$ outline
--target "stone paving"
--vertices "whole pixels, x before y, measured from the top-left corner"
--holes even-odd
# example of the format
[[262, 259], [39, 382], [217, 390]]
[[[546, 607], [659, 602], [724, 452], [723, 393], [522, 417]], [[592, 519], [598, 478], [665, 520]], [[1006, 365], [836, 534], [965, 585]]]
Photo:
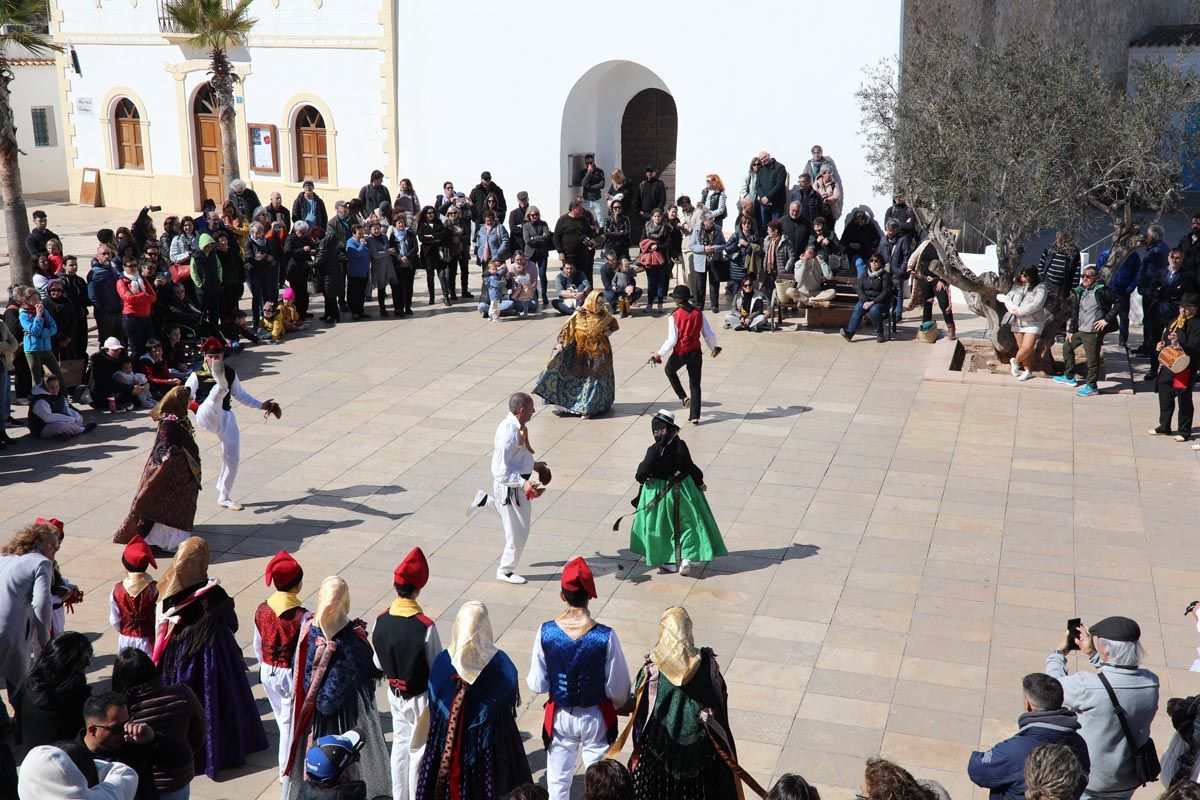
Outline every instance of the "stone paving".
[[[497, 584], [493, 576], [503, 538], [497, 520], [486, 514], [464, 518], [466, 499], [489, 482], [489, 447], [509, 393], [530, 387], [548, 355], [560, 323], [555, 317], [490, 324], [465, 308], [422, 307], [416, 318], [323, 326], [276, 347], [258, 346], [233, 361], [250, 393], [283, 403], [280, 422], [239, 407], [243, 439], [237, 491], [244, 512], [219, 510], [211, 483], [219, 464], [215, 437], [199, 431], [206, 478], [196, 525], [215, 555], [212, 572], [238, 600], [239, 641], [251, 663], [252, 610], [265, 596], [261, 570], [280, 547], [294, 551], [309, 576], [303, 591], [311, 607], [321, 576], [338, 573], [351, 584], [353, 612], [369, 619], [387, 607], [394, 564], [415, 544], [430, 555], [432, 578], [420, 601], [448, 639], [455, 610], [468, 598], [487, 603], [498, 642], [525, 671], [535, 629], [560, 611], [556, 574], [568, 557], [584, 554], [598, 573], [595, 615], [618, 630], [633, 670], [656, 639], [658, 615], [668, 606], [682, 603], [694, 617], [698, 642], [713, 647], [728, 679], [732, 722], [742, 763], [765, 785], [784, 771], [802, 771], [828, 798], [847, 797], [859, 786], [864, 758], [878, 752], [946, 785], [954, 798], [986, 797], [964, 777], [967, 757], [1015, 730], [1021, 675], [1041, 668], [1068, 618], [1125, 613], [1141, 621], [1149, 665], [1163, 680], [1162, 698], [1197, 693], [1200, 681], [1188, 671], [1200, 637], [1181, 611], [1200, 591], [1200, 572], [1182, 560], [1193, 540], [1199, 456], [1183, 445], [1144, 436], [1157, 411], [1149, 391], [1079, 400], [1074, 393], [922, 382], [928, 352], [905, 323], [899, 342], [847, 344], [831, 333], [722, 334], [723, 355], [705, 361], [704, 423], [682, 433], [706, 475], [711, 503], [731, 551], [690, 578], [652, 574], [628, 549], [628, 521], [617, 534], [610, 527], [634, 493], [633, 472], [651, 438], [646, 413], [678, 406], [661, 371], [643, 363], [664, 336], [664, 320], [636, 316], [614, 336], [618, 401], [612, 415], [586, 421], [539, 412], [530, 425], [532, 443], [555, 470], [553, 485], [535, 506], [533, 532], [521, 564], [528, 586]], [[111, 533], [125, 514], [154, 434], [148, 417], [98, 415], [99, 430], [73, 443], [11, 449], [0, 457], [0, 521], [9, 533], [38, 514], [66, 520], [63, 571], [88, 593], [69, 624], [96, 636], [93, 680], [108, 675], [117, 638], [107, 625], [107, 591], [123, 575]], [[273, 752], [254, 754], [246, 768], [192, 783], [196, 798], [274, 798]], [[73, 230], [67, 252], [90, 252], [90, 231], [133, 217], [128, 212], [55, 206], [50, 227]], [[545, 763], [537, 730], [543, 708], [524, 691], [520, 722], [536, 777]], [[254, 692], [274, 744], [274, 726], [254, 669]], [[1165, 711], [1153, 727], [1161, 751], [1170, 738]]]

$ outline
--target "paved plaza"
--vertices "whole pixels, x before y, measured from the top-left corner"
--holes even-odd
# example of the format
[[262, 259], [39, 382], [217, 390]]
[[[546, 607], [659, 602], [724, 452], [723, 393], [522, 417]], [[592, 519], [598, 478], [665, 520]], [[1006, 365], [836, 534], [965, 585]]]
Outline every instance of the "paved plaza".
[[[845, 343], [835, 332], [719, 333], [725, 352], [704, 362], [704, 424], [681, 431], [709, 486], [708, 497], [731, 552], [688, 577], [652, 574], [628, 549], [628, 520], [614, 533], [613, 519], [630, 510], [634, 471], [651, 439], [648, 413], [678, 406], [661, 370], [644, 363], [665, 336], [666, 319], [637, 316], [613, 336], [618, 398], [612, 414], [586, 421], [539, 411], [529, 426], [532, 445], [554, 470], [553, 483], [534, 507], [533, 533], [519, 569], [531, 583], [514, 587], [493, 579], [503, 537], [494, 515], [463, 516], [474, 490], [490, 486], [489, 449], [510, 392], [530, 389], [550, 354], [560, 317], [490, 324], [462, 304], [450, 312], [422, 301], [416, 317], [324, 326], [231, 359], [249, 393], [284, 406], [279, 422], [235, 404], [242, 431], [242, 461], [234, 497], [247, 506], [241, 513], [218, 509], [213, 483], [219, 462], [216, 438], [198, 430], [205, 474], [196, 527], [214, 552], [211, 572], [237, 600], [240, 641], [251, 665], [252, 612], [267, 593], [261, 573], [269, 557], [281, 548], [294, 552], [307, 574], [303, 593], [311, 609], [322, 576], [339, 573], [350, 585], [354, 613], [370, 620], [388, 606], [395, 563], [415, 544], [426, 549], [433, 577], [419, 599], [448, 642], [455, 611], [468, 598], [487, 603], [498, 642], [525, 674], [536, 627], [559, 613], [558, 571], [568, 558], [583, 554], [597, 573], [596, 617], [618, 630], [633, 671], [656, 640], [658, 617], [671, 604], [689, 608], [699, 643], [714, 648], [724, 671], [740, 760], [765, 786], [782, 772], [801, 771], [829, 798], [849, 798], [859, 785], [864, 758], [877, 752], [945, 785], [954, 799], [987, 796], [966, 780], [967, 755], [1015, 731], [1022, 674], [1040, 670], [1070, 617], [1132, 616], [1141, 623], [1148, 662], [1164, 683], [1154, 735], [1161, 751], [1170, 739], [1165, 699], [1200, 692], [1200, 677], [1189, 673], [1200, 635], [1182, 609], [1200, 594], [1200, 568], [1192, 567], [1200, 453], [1143, 432], [1155, 423], [1156, 397], [1150, 390], [1078, 400], [1072, 390], [1019, 385], [975, 386], [921, 381], [930, 351], [905, 323], [899, 341]], [[109, 673], [117, 639], [107, 622], [109, 588], [124, 574], [111, 535], [123, 519], [153, 439], [153, 423], [142, 413], [97, 417], [99, 430], [66, 444], [24, 445], [0, 455], [0, 513], [5, 537], [38, 514], [67, 522], [61, 567], [88, 595], [68, 624], [96, 636], [93, 681]], [[274, 751], [254, 754], [246, 768], [192, 783], [196, 798], [275, 798]], [[50, 223], [86, 267], [97, 227], [129, 223], [135, 213], [51, 205]], [[541, 705], [523, 686], [520, 722], [536, 777], [542, 776]], [[255, 668], [250, 677], [273, 745], [275, 729]]]

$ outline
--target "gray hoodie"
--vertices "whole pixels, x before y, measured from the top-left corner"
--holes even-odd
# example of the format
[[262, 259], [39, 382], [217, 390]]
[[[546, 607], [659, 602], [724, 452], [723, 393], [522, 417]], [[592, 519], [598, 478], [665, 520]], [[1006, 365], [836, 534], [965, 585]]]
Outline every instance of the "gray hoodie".
[[[1055, 651], [1046, 658], [1045, 672], [1061, 682], [1064, 692], [1064, 705], [1075, 711], [1081, 724], [1080, 734], [1087, 743], [1091, 766], [1087, 789], [1088, 796], [1118, 799], [1129, 798], [1139, 785], [1134, 773], [1132, 752], [1127, 742], [1107, 692], [1096, 672], [1083, 672], [1067, 675], [1066, 657]], [[1090, 659], [1093, 667], [1107, 678], [1124, 710], [1136, 744], [1140, 747], [1150, 736], [1150, 727], [1158, 707], [1159, 693], [1159, 679], [1152, 671], [1136, 667], [1119, 667], [1101, 663], [1097, 654]]]

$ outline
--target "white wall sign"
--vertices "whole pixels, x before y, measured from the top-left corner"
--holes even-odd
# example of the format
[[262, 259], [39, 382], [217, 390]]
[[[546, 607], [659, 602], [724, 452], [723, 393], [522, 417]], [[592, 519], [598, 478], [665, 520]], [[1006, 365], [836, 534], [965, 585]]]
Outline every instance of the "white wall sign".
[[78, 97], [76, 100], [76, 111], [79, 116], [94, 116], [94, 99], [91, 97]]

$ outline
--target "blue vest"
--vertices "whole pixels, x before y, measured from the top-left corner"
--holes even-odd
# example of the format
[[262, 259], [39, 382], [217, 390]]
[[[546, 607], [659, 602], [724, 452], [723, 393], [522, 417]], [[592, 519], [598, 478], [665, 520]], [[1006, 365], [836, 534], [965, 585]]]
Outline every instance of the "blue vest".
[[554, 621], [543, 623], [540, 632], [540, 640], [546, 663], [550, 697], [558, 708], [597, 706], [606, 701], [606, 667], [608, 643], [612, 629], [599, 623], [577, 640], [572, 640]]

